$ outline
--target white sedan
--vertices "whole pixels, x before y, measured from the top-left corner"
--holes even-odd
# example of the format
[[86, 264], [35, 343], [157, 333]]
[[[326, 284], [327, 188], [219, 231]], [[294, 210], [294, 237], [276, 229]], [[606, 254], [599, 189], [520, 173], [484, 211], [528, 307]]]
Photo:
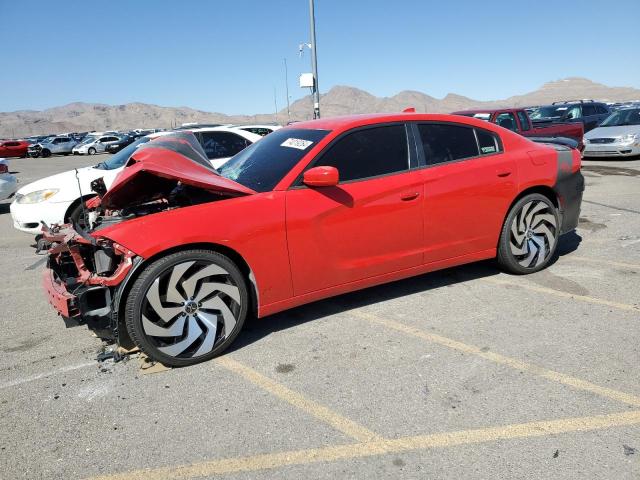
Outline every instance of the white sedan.
[[[105, 161], [94, 166], [75, 169], [38, 180], [19, 189], [10, 207], [11, 214], [15, 228], [26, 233], [37, 235], [41, 232], [42, 222], [48, 225], [65, 223], [70, 220], [82, 223], [82, 202], [95, 195], [91, 189], [91, 182], [101, 177], [108, 189], [129, 158], [140, 144], [171, 132], [159, 132], [139, 139]], [[213, 166], [217, 168], [234, 155], [262, 137], [246, 131], [228, 127], [197, 128], [192, 131], [201, 144]]]
[[640, 108], [625, 108], [614, 112], [596, 128], [588, 132], [584, 136], [584, 140], [585, 148], [583, 152], [583, 157], [631, 157], [640, 155]]
[[8, 163], [5, 159], [0, 159], [0, 201], [7, 199], [13, 195], [17, 188], [17, 181], [14, 175], [10, 174], [9, 171]]

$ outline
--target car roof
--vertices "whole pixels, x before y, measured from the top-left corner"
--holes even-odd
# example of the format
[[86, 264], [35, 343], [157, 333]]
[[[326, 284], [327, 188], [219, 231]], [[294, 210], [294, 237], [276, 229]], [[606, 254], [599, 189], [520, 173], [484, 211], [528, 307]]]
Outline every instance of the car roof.
[[407, 113], [395, 113], [361, 114], [355, 115], [341, 116], [325, 118], [294, 123], [284, 128], [287, 129], [308, 129], [331, 130], [345, 130], [361, 126], [396, 122], [411, 121], [437, 121], [459, 123], [464, 123], [469, 125], [487, 129], [492, 129], [487, 122], [471, 117], [465, 117], [457, 115], [449, 114]]

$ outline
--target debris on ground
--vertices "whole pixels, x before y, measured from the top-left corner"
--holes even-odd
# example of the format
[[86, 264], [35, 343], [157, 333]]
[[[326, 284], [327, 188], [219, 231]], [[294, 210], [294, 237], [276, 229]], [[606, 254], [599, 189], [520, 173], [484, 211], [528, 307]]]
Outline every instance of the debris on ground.
[[170, 368], [159, 362], [152, 360], [143, 353], [139, 355], [140, 366], [140, 370], [143, 375], [150, 374], [159, 373], [164, 372], [170, 370]]
[[627, 456], [633, 455], [637, 453], [638, 450], [625, 444], [623, 444], [624, 454]]

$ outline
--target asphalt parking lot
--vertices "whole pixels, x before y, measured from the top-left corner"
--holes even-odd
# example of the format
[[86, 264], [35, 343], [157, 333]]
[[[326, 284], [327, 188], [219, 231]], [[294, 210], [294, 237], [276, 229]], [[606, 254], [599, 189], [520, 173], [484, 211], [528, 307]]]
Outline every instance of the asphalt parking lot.
[[[144, 375], [136, 358], [115, 364], [109, 361], [100, 364], [94, 360], [101, 343], [83, 327], [65, 329], [39, 289], [42, 258], [34, 254], [30, 237], [12, 229], [8, 203], [0, 203], [0, 324], [3, 334], [0, 359], [0, 478], [98, 478], [111, 479], [232, 478], [535, 478], [574, 479], [595, 478], [638, 479], [640, 471], [640, 160], [583, 162], [587, 184], [579, 229], [561, 240], [558, 260], [548, 269], [525, 278], [502, 274], [489, 262], [455, 268], [338, 297], [249, 323], [227, 356], [197, 366]], [[24, 183], [76, 166], [99, 162], [98, 156], [10, 160], [10, 167]]]

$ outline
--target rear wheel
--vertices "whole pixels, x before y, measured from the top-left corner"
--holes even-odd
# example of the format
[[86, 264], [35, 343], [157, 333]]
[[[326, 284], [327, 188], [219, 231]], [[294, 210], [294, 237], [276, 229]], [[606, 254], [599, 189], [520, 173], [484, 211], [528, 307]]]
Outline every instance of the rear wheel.
[[169, 366], [180, 367], [208, 360], [218, 355], [231, 344], [241, 329], [247, 314], [249, 301], [247, 286], [242, 274], [235, 264], [225, 256], [209, 250], [189, 250], [171, 254], [156, 261], [145, 268], [132, 287], [125, 304], [125, 322], [130, 337], [148, 356]]
[[500, 236], [497, 259], [501, 267], [506, 271], [517, 274], [526, 274], [535, 272], [547, 267], [556, 250], [559, 233], [559, 215], [556, 207], [548, 198], [540, 194], [529, 194], [518, 201], [512, 208], [507, 216]]

